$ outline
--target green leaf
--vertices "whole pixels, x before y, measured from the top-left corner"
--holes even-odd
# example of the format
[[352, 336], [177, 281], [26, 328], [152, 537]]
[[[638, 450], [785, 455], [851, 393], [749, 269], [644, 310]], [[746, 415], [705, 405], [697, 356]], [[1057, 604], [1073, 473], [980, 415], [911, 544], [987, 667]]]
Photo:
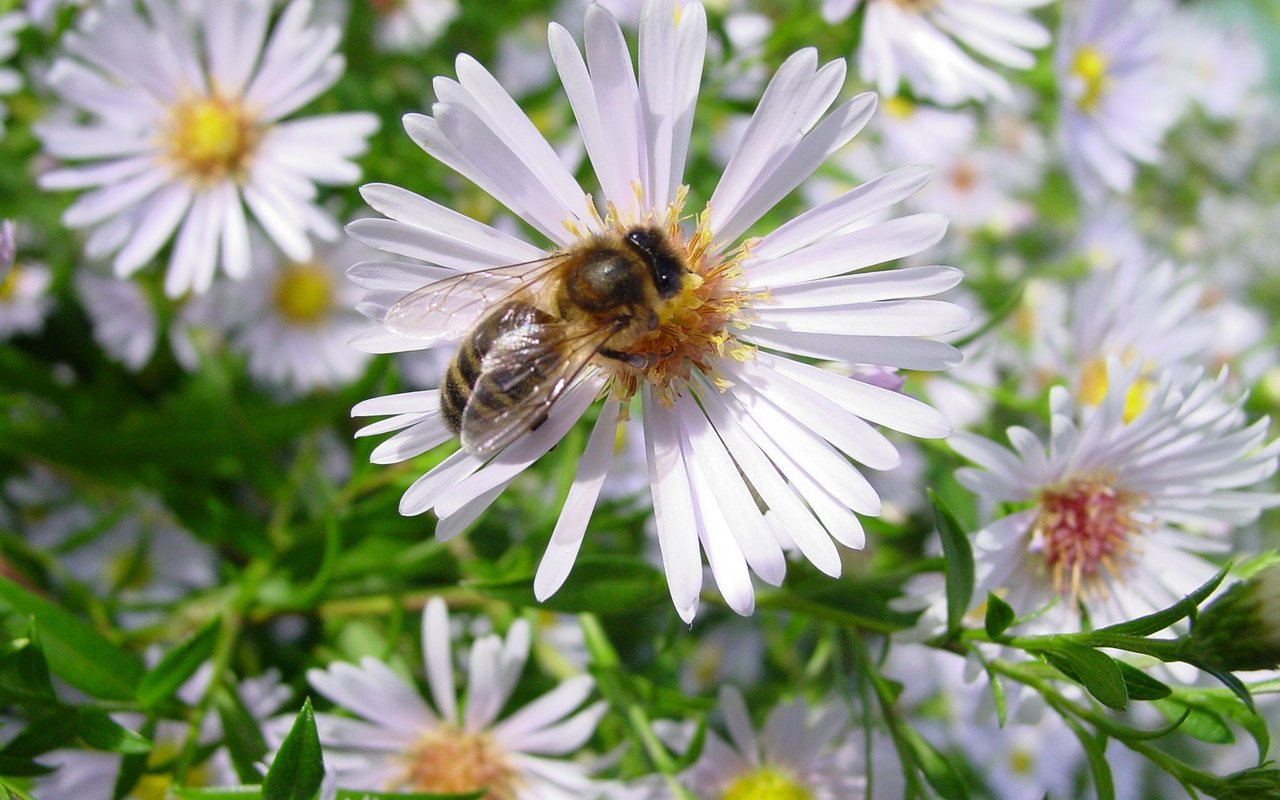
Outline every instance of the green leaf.
[[605, 616], [649, 608], [667, 603], [667, 589], [661, 573], [643, 562], [630, 558], [597, 555], [580, 557], [565, 584], [553, 595], [540, 604], [533, 595], [533, 572], [492, 580], [469, 581], [467, 585], [485, 595], [517, 605], [542, 608], [568, 613], [593, 613]]
[[257, 785], [234, 786], [205, 788], [197, 787], [171, 787], [171, 792], [180, 800], [260, 800], [262, 796], [262, 787]]
[[901, 737], [908, 746], [915, 764], [933, 789], [946, 800], [967, 800], [968, 794], [965, 782], [952, 766], [933, 746], [911, 727], [903, 726], [900, 731]]
[[1170, 696], [1172, 690], [1167, 685], [1134, 666], [1123, 661], [1115, 660], [1122, 675], [1129, 699], [1139, 701], [1145, 701], [1158, 700]]
[[33, 617], [39, 629], [42, 647], [50, 669], [69, 684], [95, 698], [127, 701], [134, 699], [135, 689], [143, 671], [141, 663], [137, 658], [108, 641], [89, 625], [66, 611], [28, 591], [7, 578], [0, 578], [0, 603], [23, 615]]
[[47, 767], [25, 758], [19, 758], [8, 756], [0, 756], [0, 775], [11, 777], [27, 777], [45, 774], [53, 771], [53, 767]]
[[1165, 629], [1177, 622], [1194, 614], [1201, 603], [1209, 597], [1226, 576], [1231, 568], [1229, 564], [1222, 567], [1212, 578], [1179, 601], [1165, 609], [1136, 619], [1099, 629], [1098, 633], [1123, 634], [1138, 636], [1148, 636]]
[[75, 745], [75, 715], [67, 712], [62, 706], [44, 710], [40, 715], [32, 717], [28, 725], [0, 750], [0, 755], [21, 758], [29, 758], [38, 756], [51, 750]]
[[1252, 706], [1247, 706], [1233, 697], [1225, 696], [1212, 692], [1202, 692], [1196, 691], [1193, 702], [1197, 705], [1220, 715], [1235, 722], [1245, 729], [1255, 741], [1259, 754], [1260, 760], [1265, 759], [1269, 749], [1270, 735], [1266, 719]]
[[1127, 706], [1129, 699], [1124, 678], [1117, 661], [1106, 654], [1086, 646], [1064, 642], [1054, 643], [1051, 649], [1041, 650], [1041, 655], [1057, 669], [1086, 688], [1095, 698], [1105, 705], [1114, 709], [1121, 710]]
[[1235, 738], [1226, 722], [1215, 712], [1200, 706], [1171, 698], [1153, 701], [1153, 705], [1167, 720], [1174, 721], [1186, 715], [1179, 729], [1197, 739], [1214, 744], [1228, 744], [1234, 742]]
[[945, 569], [948, 634], [959, 630], [973, 593], [975, 581], [975, 569], [971, 543], [955, 517], [934, 491], [930, 488], [929, 497], [933, 507], [945, 559]]
[[225, 743], [238, 779], [246, 783], [262, 783], [263, 776], [256, 763], [265, 759], [268, 747], [257, 722], [250, 713], [236, 692], [220, 689], [215, 697], [215, 704], [222, 726]]
[[1115, 800], [1115, 789], [1110, 767], [1105, 754], [1106, 739], [1103, 735], [1093, 736], [1082, 726], [1072, 718], [1064, 715], [1063, 719], [1077, 737], [1086, 755], [1095, 788], [1097, 800]]
[[146, 709], [153, 709], [171, 697], [212, 654], [217, 641], [221, 621], [218, 616], [208, 622], [187, 641], [167, 652], [156, 665], [141, 678], [137, 690], [137, 701]]
[[1016, 616], [1012, 607], [1001, 598], [993, 593], [988, 593], [984, 623], [985, 630], [990, 638], [998, 638], [1012, 623]]
[[307, 697], [289, 733], [284, 740], [263, 781], [262, 794], [264, 800], [312, 800], [319, 790], [325, 772], [323, 758], [311, 703]]
[[400, 793], [378, 792], [344, 789], [337, 789], [336, 800], [479, 800], [484, 797], [485, 792], [481, 791], [463, 794], [412, 793]]
[[52, 683], [47, 662], [36, 638], [35, 629], [33, 624], [27, 638], [19, 641], [14, 649], [0, 657], [0, 698], [19, 704], [54, 704], [58, 702]]
[[151, 742], [142, 736], [118, 724], [105, 712], [94, 709], [82, 708], [75, 711], [75, 732], [86, 744], [95, 749], [124, 754], [140, 754], [150, 752], [153, 746]]

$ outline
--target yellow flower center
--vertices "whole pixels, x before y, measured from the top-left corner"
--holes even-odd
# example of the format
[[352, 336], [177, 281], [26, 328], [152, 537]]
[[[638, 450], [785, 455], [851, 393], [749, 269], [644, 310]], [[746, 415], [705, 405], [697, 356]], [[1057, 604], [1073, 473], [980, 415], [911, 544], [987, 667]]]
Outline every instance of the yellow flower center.
[[1035, 758], [1033, 753], [1022, 747], [1014, 747], [1009, 753], [1009, 767], [1012, 772], [1017, 775], [1029, 775], [1033, 770], [1035, 763]]
[[883, 107], [888, 115], [901, 119], [908, 119], [914, 114], [916, 107], [913, 102], [900, 96], [896, 96], [883, 101]]
[[20, 268], [18, 264], [14, 263], [6, 270], [0, 282], [0, 302], [10, 302], [16, 295], [19, 278]]
[[1041, 490], [1038, 499], [1039, 514], [1032, 527], [1032, 546], [1039, 549], [1056, 590], [1074, 602], [1080, 597], [1105, 596], [1104, 572], [1119, 580], [1125, 562], [1130, 556], [1133, 538], [1140, 535], [1146, 527], [1133, 516], [1142, 495], [1115, 488], [1113, 474], [1099, 473], [1074, 477], [1060, 485]]
[[[170, 766], [179, 754], [176, 746], [167, 742], [160, 742], [148, 759], [149, 767], [163, 771], [143, 775], [128, 796], [126, 800], [164, 800], [171, 796], [170, 792], [173, 782], [171, 770], [165, 769], [166, 765]], [[211, 786], [214, 775], [206, 762], [187, 771], [183, 783], [183, 787], [196, 788]]]
[[259, 139], [259, 132], [243, 105], [238, 102], [214, 96], [194, 99], [177, 105], [173, 110], [168, 144], [170, 156], [188, 177], [201, 182], [221, 180], [229, 176], [238, 179], [244, 171]]
[[282, 269], [276, 279], [273, 294], [276, 309], [283, 318], [296, 325], [313, 325], [325, 319], [333, 307], [333, 280], [329, 271], [320, 265], [309, 262], [290, 264]]
[[521, 781], [519, 775], [503, 750], [486, 733], [469, 733], [451, 728], [428, 732], [406, 755], [407, 771], [403, 779], [388, 789], [441, 794], [462, 794], [486, 790], [482, 800], [516, 800]]
[[1107, 57], [1095, 47], [1085, 46], [1077, 49], [1070, 72], [1081, 81], [1083, 88], [1076, 100], [1077, 105], [1082, 112], [1090, 113], [1096, 109], [1109, 81], [1107, 72], [1109, 65]]
[[[735, 338], [729, 329], [739, 325], [747, 307], [768, 294], [743, 290], [741, 263], [749, 253], [749, 242], [723, 258], [712, 252], [712, 234], [707, 223], [709, 216], [705, 211], [692, 234], [686, 239], [679, 224], [679, 217], [688, 188], [681, 187], [676, 200], [669, 207], [664, 221], [659, 225], [687, 269], [680, 291], [657, 310], [658, 328], [619, 348], [639, 367], [611, 360], [606, 364], [612, 373], [612, 391], [622, 399], [631, 398], [643, 383], [649, 383], [665, 401], [671, 399], [681, 392], [695, 371], [700, 372], [718, 386], [725, 387], [729, 384], [717, 374], [712, 358], [726, 356], [742, 361], [751, 357], [756, 350]], [[632, 225], [622, 224], [613, 209], [601, 225], [623, 235]]]
[[813, 800], [814, 795], [809, 789], [775, 767], [763, 766], [736, 779], [721, 796], [721, 800]]
[[[1106, 397], [1109, 390], [1109, 382], [1105, 358], [1099, 357], [1087, 363], [1082, 370], [1078, 398], [1081, 404], [1089, 406], [1098, 406]], [[1126, 393], [1122, 419], [1127, 423], [1131, 422], [1147, 408], [1155, 383], [1147, 377], [1136, 379]]]

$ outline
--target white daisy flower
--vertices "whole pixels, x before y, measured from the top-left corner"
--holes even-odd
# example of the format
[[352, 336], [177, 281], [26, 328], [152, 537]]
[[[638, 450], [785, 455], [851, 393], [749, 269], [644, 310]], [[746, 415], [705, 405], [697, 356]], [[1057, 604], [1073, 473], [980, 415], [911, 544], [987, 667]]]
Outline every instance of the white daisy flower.
[[1221, 121], [1230, 120], [1238, 114], [1249, 99], [1262, 85], [1266, 78], [1267, 66], [1266, 56], [1254, 35], [1244, 26], [1225, 28], [1210, 15], [1181, 9], [1174, 17], [1165, 41], [1169, 61], [1181, 68], [1179, 85], [1189, 99], [1199, 105], [1209, 117]]
[[424, 50], [432, 45], [445, 31], [459, 13], [458, 0], [369, 0], [379, 19], [375, 35], [375, 40], [379, 48], [386, 51], [405, 52]]
[[[897, 94], [900, 81], [905, 79], [916, 94], [946, 104], [958, 104], [970, 99], [1011, 101], [1013, 92], [1005, 78], [973, 57], [969, 51], [1010, 69], [1027, 70], [1036, 63], [1032, 51], [1050, 43], [1049, 31], [1031, 16], [1030, 9], [1047, 4], [1050, 0], [867, 0], [859, 50], [859, 73], [864, 79], [874, 82], [882, 94], [890, 96]], [[824, 0], [822, 9], [825, 20], [834, 23], [848, 18], [863, 0]]]
[[[3, 65], [18, 52], [17, 33], [27, 26], [29, 20], [25, 14], [17, 12], [0, 14], [0, 65]], [[23, 83], [21, 74], [16, 70], [0, 66], [0, 96], [12, 94], [20, 89]], [[3, 123], [7, 116], [7, 107], [0, 101], [0, 140], [4, 134]]]
[[17, 335], [35, 333], [41, 329], [45, 317], [53, 306], [53, 299], [47, 294], [53, 277], [50, 269], [43, 265], [24, 261], [18, 258], [15, 226], [11, 220], [0, 221], [0, 342]]
[[[77, 294], [93, 326], [93, 338], [108, 355], [135, 373], [151, 362], [160, 338], [160, 317], [153, 297], [135, 280], [113, 278], [88, 269], [80, 269], [73, 278]], [[179, 365], [190, 371], [197, 369], [201, 353], [209, 349], [221, 336], [219, 319], [225, 317], [212, 300], [211, 294], [179, 298], [169, 317], [169, 326], [166, 336], [170, 349]]]
[[1055, 57], [1061, 99], [1061, 134], [1068, 173], [1086, 195], [1102, 195], [1105, 189], [1126, 193], [1134, 183], [1135, 161], [1154, 164], [1159, 158], [1162, 139], [1185, 105], [1174, 80], [1175, 71], [1163, 48], [1164, 5], [1139, 4], [1106, 0], [1084, 0], [1083, 4], [1066, 13]]
[[339, 706], [354, 711], [359, 720], [322, 712], [315, 716], [327, 767], [337, 788], [435, 793], [468, 793], [487, 788], [484, 800], [530, 800], [547, 797], [596, 797], [599, 793], [586, 763], [569, 760], [589, 740], [606, 708], [602, 701], [580, 708], [593, 689], [593, 680], [584, 674], [564, 681], [554, 690], [503, 719], [498, 719], [521, 675], [530, 651], [530, 628], [525, 620], [514, 621], [505, 638], [492, 634], [477, 639], [470, 649], [466, 699], [460, 702], [455, 689], [449, 621], [444, 601], [433, 597], [424, 611], [422, 626], [423, 658], [433, 705], [429, 705], [414, 686], [381, 661], [365, 657], [358, 666], [339, 662], [307, 673], [311, 686]]
[[1215, 310], [1206, 307], [1207, 288], [1194, 279], [1192, 270], [1137, 257], [1121, 262], [1111, 269], [1095, 270], [1073, 289], [1068, 312], [1069, 319], [1057, 337], [1047, 336], [1044, 343], [1052, 350], [1051, 367], [1046, 363], [1040, 374], [1066, 380], [1077, 401], [1086, 406], [1098, 405], [1108, 393], [1108, 358], [1115, 358], [1135, 366], [1144, 377], [1135, 385], [1129, 412], [1130, 416], [1143, 405], [1142, 395], [1150, 386], [1150, 376], [1166, 369], [1191, 369], [1208, 365], [1213, 333], [1218, 324]]
[[350, 384], [362, 374], [370, 361], [369, 355], [349, 346], [348, 342], [368, 324], [354, 308], [362, 295], [359, 288], [345, 279], [346, 269], [372, 252], [349, 239], [329, 246], [318, 242], [313, 257], [302, 262], [290, 261], [259, 241], [254, 248], [261, 253], [254, 261], [264, 267], [244, 282], [223, 286], [226, 306], [240, 310], [231, 342], [248, 356], [248, 373], [260, 383], [292, 395]]
[[[111, 800], [123, 759], [119, 754], [99, 751], [63, 749], [40, 755], [40, 762], [55, 769], [52, 773], [38, 777], [35, 786], [37, 796], [54, 800]], [[291, 689], [280, 681], [280, 676], [274, 669], [259, 676], [241, 680], [234, 688], [250, 718], [260, 723], [267, 721], [291, 695]], [[182, 786], [192, 788], [239, 785], [240, 782], [226, 747], [218, 746], [210, 756], [187, 772]], [[156, 746], [148, 756], [148, 763], [153, 767], [171, 762], [180, 754], [190, 728], [186, 722], [161, 720], [150, 737]], [[151, 800], [168, 796], [173, 783], [172, 773], [157, 771], [142, 776], [123, 800]], [[176, 692], [179, 699], [190, 705], [196, 705], [208, 685], [213, 669], [206, 663]], [[205, 715], [198, 742], [206, 746], [217, 742], [223, 735], [219, 716], [215, 713]], [[146, 721], [142, 714], [113, 714], [118, 723], [132, 730], [138, 731]]]
[[[706, 40], [705, 11], [693, 2], [675, 14], [670, 0], [646, 3], [640, 26], [638, 80], [619, 24], [599, 5], [586, 11], [586, 61], [565, 29], [553, 24], [549, 42], [607, 204], [603, 215], [508, 95], [475, 60], [458, 57], [459, 81], [437, 78], [434, 116], [408, 115], [406, 129], [424, 149], [494, 195], [550, 242], [533, 245], [391, 185], [365, 186], [364, 197], [389, 219], [358, 220], [348, 230], [365, 243], [430, 265], [370, 263], [352, 269], [352, 278], [369, 290], [361, 309], [377, 321], [398, 308], [389, 325], [374, 326], [356, 344], [380, 352], [456, 346], [499, 296], [522, 285], [498, 272], [454, 281], [456, 293], [419, 292], [416, 299], [468, 307], [467, 314], [436, 313], [399, 327], [395, 320], [417, 300], [403, 298], [436, 279], [583, 250], [598, 235], [649, 268], [645, 277], [656, 297], [658, 272], [664, 273], [660, 316], [628, 317], [630, 326], [656, 325], [603, 355], [585, 357], [575, 379], [545, 386], [554, 396], [545, 422], [524, 436], [516, 425], [503, 432], [514, 439], [498, 453], [473, 444], [444, 460], [406, 491], [399, 509], [409, 515], [435, 509], [441, 540], [460, 534], [529, 465], [555, 445], [598, 397], [606, 397], [533, 588], [540, 599], [556, 591], [571, 570], [609, 465], [619, 426], [635, 415], [643, 428], [659, 545], [676, 609], [686, 621], [695, 615], [702, 583], [702, 551], [727, 605], [744, 615], [754, 608], [751, 572], [776, 586], [786, 571], [783, 548], [793, 546], [829, 576], [841, 572], [837, 543], [860, 548], [865, 537], [855, 514], [878, 514], [880, 499], [848, 457], [876, 470], [896, 467], [899, 455], [872, 422], [925, 438], [946, 436], [950, 427], [939, 413], [909, 397], [808, 365], [793, 355], [916, 369], [943, 370], [959, 360], [954, 348], [930, 338], [964, 327], [968, 313], [948, 303], [918, 299], [953, 287], [962, 274], [943, 265], [859, 274], [858, 270], [922, 251], [942, 238], [946, 221], [936, 213], [870, 221], [928, 181], [928, 168], [905, 168], [853, 189], [758, 239], [741, 240], [764, 214], [861, 129], [873, 111], [874, 97], [862, 94], [830, 110], [844, 81], [843, 61], [819, 65], [814, 49], [793, 54], [770, 83], [721, 181], [692, 229], [683, 225], [683, 171]], [[397, 415], [363, 432], [401, 431], [373, 452], [374, 461], [400, 461], [440, 445], [454, 435], [440, 404], [459, 405], [457, 377], [452, 388], [372, 399], [353, 409], [356, 415]]]
[[1056, 600], [1056, 605], [1034, 623], [1047, 630], [1065, 631], [1079, 627], [1078, 603], [1086, 607], [1095, 627], [1129, 619], [1166, 607], [1208, 579], [1217, 567], [1196, 553], [1225, 550], [1230, 527], [1251, 522], [1262, 509], [1280, 503], [1280, 496], [1248, 489], [1275, 472], [1280, 440], [1267, 443], [1267, 419], [1246, 425], [1241, 398], [1227, 402], [1222, 391], [1225, 378], [1176, 381], [1167, 372], [1142, 393], [1144, 407], [1134, 415], [1132, 396], [1138, 375], [1112, 358], [1108, 364], [1108, 393], [1096, 408], [1079, 409], [1061, 386], [1050, 391], [1052, 422], [1048, 446], [1023, 427], [1009, 428], [1012, 451], [976, 435], [958, 432], [951, 440], [955, 450], [978, 466], [957, 471], [957, 478], [985, 503], [1027, 504], [1023, 509], [990, 523], [973, 538], [978, 575], [975, 604], [996, 591], [1021, 613], [1035, 612]]
[[810, 711], [805, 702], [799, 699], [777, 705], [770, 712], [762, 729], [755, 729], [740, 691], [730, 685], [720, 688], [720, 710], [730, 737], [727, 741], [709, 729], [700, 758], [679, 778], [698, 798], [811, 798], [815, 800], [843, 800], [863, 795], [865, 780], [859, 751], [850, 736], [848, 715], [842, 706], [831, 704]]
[[149, 3], [141, 15], [131, 0], [106, 0], [83, 14], [75, 31], [63, 36], [63, 53], [48, 75], [51, 86], [78, 115], [60, 115], [36, 127], [48, 155], [79, 164], [49, 171], [39, 181], [45, 189], [89, 189], [63, 215], [68, 227], [90, 229], [86, 250], [91, 259], [114, 254], [115, 273], [125, 277], [149, 262], [176, 233], [164, 286], [169, 296], [208, 290], [218, 265], [231, 277], [245, 277], [251, 267], [247, 206], [251, 216], [292, 259], [303, 263], [313, 254], [308, 232], [329, 240], [339, 235], [335, 221], [314, 202], [318, 185], [347, 185], [359, 179], [359, 168], [350, 160], [361, 154], [378, 121], [372, 114], [348, 113], [283, 120], [336, 82], [344, 67], [343, 57], [335, 52], [341, 33], [337, 26], [310, 26], [311, 1], [290, 1], [267, 37], [272, 4], [259, 0], [205, 3], [199, 14], [181, 12], [170, 0]]

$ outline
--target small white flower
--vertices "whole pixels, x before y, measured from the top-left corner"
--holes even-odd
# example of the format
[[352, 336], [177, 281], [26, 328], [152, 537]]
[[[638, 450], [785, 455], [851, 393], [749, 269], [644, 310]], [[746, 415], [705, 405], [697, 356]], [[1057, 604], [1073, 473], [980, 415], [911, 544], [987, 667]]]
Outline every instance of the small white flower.
[[[39, 762], [54, 768], [55, 772], [36, 778], [36, 795], [51, 800], [111, 800], [123, 759], [120, 755], [101, 751], [62, 749], [40, 755]], [[281, 683], [278, 672], [271, 670], [262, 675], [241, 680], [234, 688], [250, 718], [260, 723], [279, 710], [291, 693], [291, 688]], [[237, 785], [241, 784], [226, 747], [218, 747], [211, 756], [187, 771], [182, 786], [194, 788]], [[155, 745], [148, 762], [153, 766], [169, 763], [179, 755], [189, 732], [189, 724], [162, 719], [150, 737]], [[151, 800], [169, 795], [174, 776], [165, 771], [144, 774], [124, 800]], [[196, 704], [205, 690], [212, 674], [212, 666], [206, 663], [177, 691], [178, 698], [189, 705]], [[222, 738], [221, 722], [216, 712], [205, 715], [198, 742], [208, 745]], [[114, 714], [115, 722], [137, 732], [146, 720], [142, 714]]]
[[[16, 34], [28, 25], [28, 17], [24, 14], [15, 12], [0, 15], [0, 96], [9, 95], [19, 90], [23, 83], [21, 74], [16, 70], [3, 66], [7, 62], [15, 55], [18, 49]], [[7, 107], [0, 101], [0, 140], [4, 135], [4, 124], [7, 114]]]
[[1068, 171], [1079, 188], [1089, 196], [1103, 195], [1105, 189], [1127, 193], [1134, 182], [1135, 162], [1154, 163], [1159, 159], [1162, 138], [1181, 112], [1185, 102], [1176, 88], [1173, 66], [1162, 47], [1163, 25], [1167, 22], [1161, 5], [1095, 0], [1084, 0], [1084, 4], [1066, 12], [1055, 58], [1061, 101], [1061, 133]]
[[377, 45], [385, 51], [404, 52], [426, 50], [444, 33], [459, 11], [458, 0], [369, 0], [379, 18], [375, 35]]
[[15, 225], [9, 220], [4, 220], [0, 225], [0, 342], [16, 335], [35, 333], [42, 327], [44, 319], [52, 307], [53, 299], [47, 294], [52, 281], [52, 271], [44, 265], [24, 261], [18, 257]]
[[726, 740], [709, 730], [702, 753], [692, 767], [681, 775], [681, 781], [699, 798], [810, 798], [814, 800], [843, 800], [860, 796], [866, 785], [859, 752], [849, 735], [848, 714], [841, 705], [830, 704], [811, 711], [803, 700], [780, 703], [771, 710], [763, 727], [756, 731], [740, 691], [731, 686], [721, 687], [720, 707], [730, 739]]
[[1174, 17], [1165, 41], [1168, 52], [1168, 60], [1181, 69], [1179, 88], [1212, 118], [1221, 121], [1230, 120], [1239, 113], [1253, 93], [1259, 89], [1266, 77], [1267, 64], [1266, 57], [1255, 36], [1245, 27], [1225, 28], [1210, 15], [1188, 10], [1180, 10]]
[[583, 675], [565, 680], [554, 690], [502, 719], [498, 719], [518, 682], [530, 651], [530, 626], [522, 619], [513, 623], [506, 636], [489, 635], [476, 639], [470, 650], [466, 698], [460, 702], [455, 687], [449, 621], [444, 601], [435, 597], [427, 604], [422, 621], [423, 658], [433, 704], [429, 705], [414, 686], [379, 660], [365, 657], [358, 666], [342, 663], [308, 671], [308, 680], [319, 693], [359, 716], [359, 720], [321, 712], [315, 716], [327, 767], [337, 788], [436, 793], [468, 793], [487, 787], [486, 800], [533, 800], [546, 797], [596, 797], [600, 793], [585, 763], [568, 759], [590, 738], [606, 708], [602, 701], [579, 709], [594, 688], [591, 677]]
[[[919, 436], [942, 437], [951, 429], [941, 415], [913, 398], [811, 366], [795, 356], [916, 369], [943, 369], [957, 362], [956, 349], [932, 339], [965, 326], [969, 314], [949, 303], [920, 299], [953, 287], [962, 275], [951, 266], [857, 273], [862, 269], [920, 252], [942, 238], [946, 221], [937, 214], [919, 214], [879, 221], [885, 212], [929, 180], [926, 167], [902, 168], [826, 202], [757, 240], [740, 241], [755, 223], [861, 129], [873, 112], [874, 97], [862, 94], [832, 108], [845, 78], [843, 61], [819, 66], [815, 50], [791, 56], [773, 78], [696, 227], [682, 224], [683, 175], [707, 35], [703, 6], [692, 2], [675, 14], [670, 0], [651, 0], [641, 14], [638, 79], [619, 23], [598, 5], [586, 11], [586, 60], [563, 27], [551, 27], [551, 48], [608, 206], [597, 208], [527, 118], [487, 71], [466, 55], [457, 59], [458, 81], [438, 77], [435, 116], [408, 115], [405, 127], [423, 148], [482, 187], [543, 235], [548, 243], [533, 245], [391, 185], [366, 186], [363, 195], [386, 219], [357, 220], [348, 230], [379, 249], [428, 262], [428, 266], [361, 264], [351, 275], [369, 291], [361, 308], [378, 322], [404, 296], [436, 278], [548, 257], [598, 232], [619, 235], [640, 224], [658, 226], [689, 269], [665, 310], [670, 321], [651, 332], [640, 367], [603, 357], [592, 360], [549, 410], [548, 420], [492, 457], [460, 450], [416, 482], [402, 497], [401, 513], [437, 512], [439, 539], [459, 535], [526, 468], [555, 445], [596, 399], [606, 397], [534, 586], [539, 599], [554, 593], [571, 570], [611, 461], [625, 399], [643, 428], [658, 540], [674, 604], [686, 621], [695, 615], [702, 586], [702, 553], [728, 606], [745, 615], [755, 607], [751, 573], [776, 586], [785, 574], [784, 548], [794, 547], [829, 576], [840, 574], [839, 544], [860, 548], [865, 538], [856, 514], [878, 514], [879, 498], [849, 457], [875, 470], [896, 466], [899, 454], [871, 422]], [[355, 407], [357, 415], [395, 415], [364, 432], [400, 431], [372, 454], [376, 462], [409, 459], [452, 438], [435, 391], [371, 399]], [[469, 327], [454, 320], [406, 334], [378, 324], [358, 338], [359, 346], [380, 352], [458, 345]]]
[[[1077, 602], [1086, 606], [1095, 627], [1129, 619], [1167, 606], [1209, 578], [1216, 567], [1195, 553], [1224, 550], [1231, 526], [1252, 522], [1262, 509], [1280, 503], [1280, 497], [1248, 489], [1275, 472], [1280, 440], [1267, 443], [1267, 419], [1246, 425], [1240, 399], [1229, 401], [1222, 396], [1224, 378], [1177, 381], [1167, 372], [1143, 386], [1135, 371], [1109, 360], [1107, 394], [1095, 408], [1079, 409], [1062, 386], [1051, 390], [1052, 429], [1047, 447], [1026, 428], [1009, 428], [1011, 451], [974, 434], [958, 433], [951, 439], [955, 450], [978, 466], [959, 470], [956, 477], [985, 503], [1027, 504], [1025, 508], [990, 523], [973, 538], [978, 577], [974, 603], [984, 602], [988, 592], [1000, 593], [1019, 613], [1028, 614], [1056, 600], [1056, 605], [1033, 624], [1060, 632], [1079, 626]], [[1135, 409], [1134, 393], [1141, 397], [1141, 410]]]
[[349, 113], [283, 120], [336, 82], [344, 67], [343, 57], [334, 52], [340, 38], [339, 28], [310, 26], [311, 0], [292, 0], [268, 34], [272, 4], [263, 0], [233, 0], [204, 3], [199, 14], [183, 11], [170, 0], [149, 3], [143, 16], [131, 0], [107, 0], [83, 13], [76, 29], [63, 37], [63, 53], [48, 75], [51, 86], [78, 115], [60, 114], [36, 127], [48, 156], [78, 163], [45, 173], [39, 182], [45, 189], [88, 189], [62, 217], [67, 226], [90, 229], [86, 251], [92, 259], [114, 254], [115, 273], [125, 277], [149, 262], [176, 233], [164, 286], [169, 296], [208, 290], [218, 265], [231, 277], [243, 277], [251, 271], [247, 206], [252, 217], [293, 260], [306, 261], [312, 253], [308, 232], [330, 240], [338, 235], [337, 224], [315, 204], [316, 185], [347, 185], [359, 179], [359, 168], [350, 160], [362, 153], [377, 121], [373, 114]]
[[[160, 318], [153, 298], [144, 287], [134, 280], [114, 278], [83, 268], [73, 277], [76, 292], [93, 326], [93, 337], [106, 354], [136, 373], [150, 363], [160, 339]], [[218, 319], [224, 315], [215, 305], [210, 294], [180, 298], [171, 310], [167, 340], [177, 364], [190, 371], [197, 368], [201, 353], [220, 335]]]
[[367, 325], [364, 319], [354, 308], [362, 291], [344, 277], [346, 269], [372, 252], [349, 239], [332, 245], [317, 244], [313, 257], [302, 262], [290, 261], [261, 243], [254, 249], [261, 254], [255, 260], [263, 268], [243, 282], [223, 285], [222, 300], [230, 307], [240, 310], [231, 343], [248, 356], [248, 371], [256, 381], [290, 395], [347, 385], [362, 375], [371, 357], [349, 346], [348, 342]]
[[[881, 93], [891, 97], [898, 93], [899, 82], [904, 78], [916, 94], [949, 105], [972, 99], [1012, 100], [1012, 90], [1005, 79], [973, 57], [966, 49], [1010, 69], [1027, 70], [1036, 63], [1031, 51], [1049, 44], [1049, 31], [1031, 16], [1030, 9], [1047, 4], [1050, 0], [867, 0], [858, 56], [860, 76], [875, 83]], [[832, 23], [847, 19], [863, 0], [823, 0], [823, 18]]]

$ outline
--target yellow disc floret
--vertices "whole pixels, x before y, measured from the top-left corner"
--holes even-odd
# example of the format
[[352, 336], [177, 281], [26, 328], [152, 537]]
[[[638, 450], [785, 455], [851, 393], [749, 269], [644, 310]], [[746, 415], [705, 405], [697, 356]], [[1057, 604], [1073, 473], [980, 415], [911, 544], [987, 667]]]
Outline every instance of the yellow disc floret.
[[484, 790], [483, 800], [517, 800], [521, 781], [519, 775], [505, 753], [489, 735], [482, 733], [472, 733], [454, 729], [441, 729], [425, 734], [407, 754], [408, 768], [404, 780], [389, 789], [441, 794], [467, 794]]
[[313, 263], [294, 263], [282, 268], [274, 284], [273, 296], [276, 309], [283, 318], [296, 325], [313, 325], [325, 319], [334, 307], [333, 282], [330, 272], [320, 265]]
[[775, 767], [764, 766], [736, 778], [721, 796], [721, 800], [813, 800], [812, 792], [785, 773]]
[[1083, 46], [1077, 50], [1071, 68], [1071, 73], [1081, 82], [1082, 88], [1076, 100], [1077, 105], [1082, 112], [1090, 113], [1097, 109], [1109, 81], [1108, 73], [1109, 65], [1108, 58], [1096, 48], [1089, 46]]
[[168, 141], [169, 155], [183, 173], [199, 182], [220, 180], [228, 177], [239, 179], [245, 170], [259, 138], [259, 131], [241, 103], [215, 96], [198, 98], [177, 104], [172, 112]]

